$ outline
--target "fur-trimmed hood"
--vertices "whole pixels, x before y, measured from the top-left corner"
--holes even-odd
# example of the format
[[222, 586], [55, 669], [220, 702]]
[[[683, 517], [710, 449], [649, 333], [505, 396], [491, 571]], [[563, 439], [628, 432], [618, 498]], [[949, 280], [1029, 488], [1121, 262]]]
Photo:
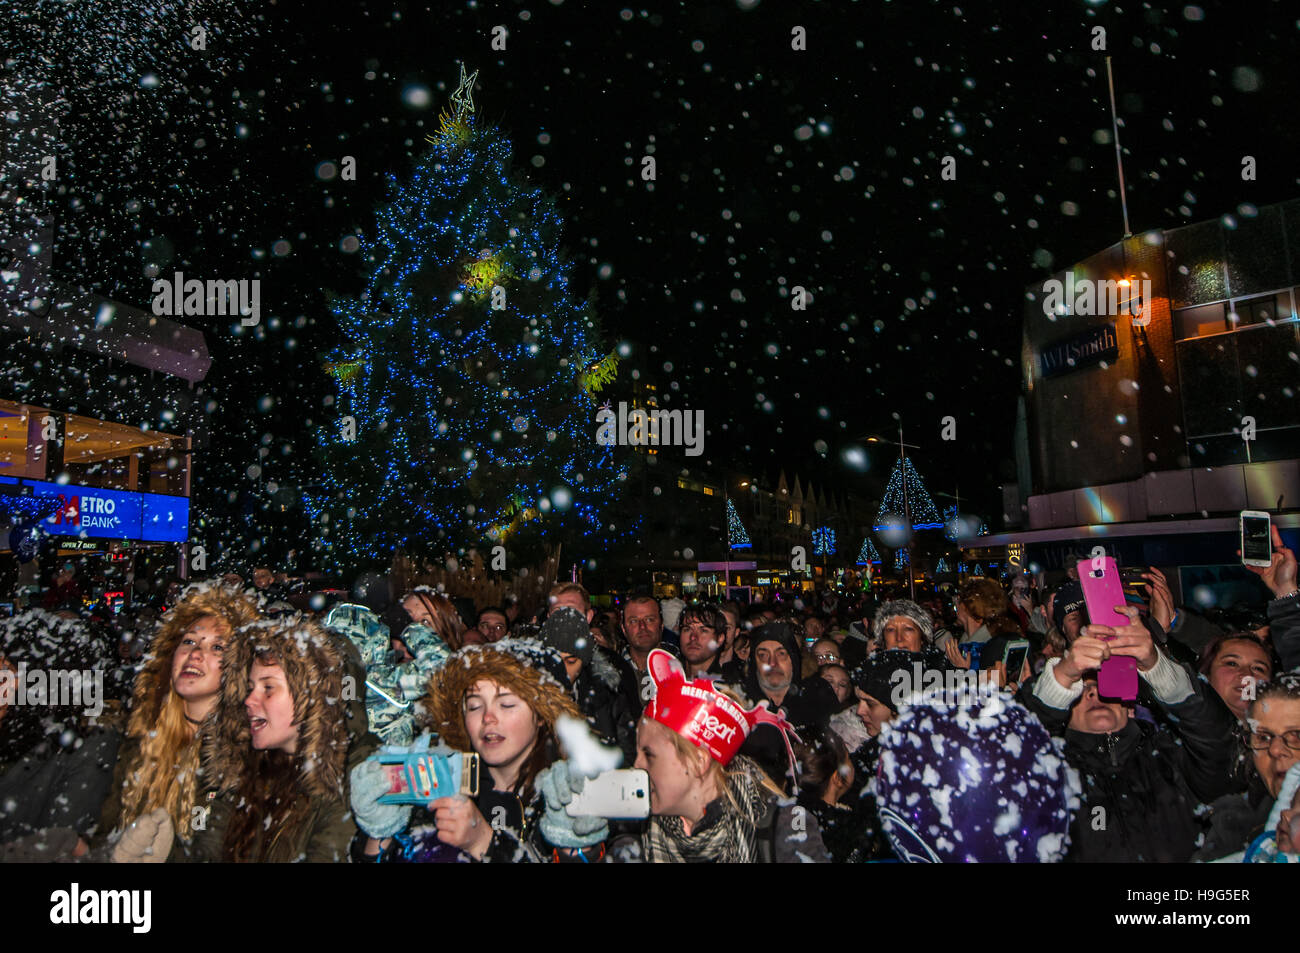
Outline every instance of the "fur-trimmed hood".
[[622, 676], [610, 660], [612, 653], [600, 646], [594, 646], [594, 650], [591, 665], [592, 676], [612, 691], [619, 691]]
[[494, 643], [468, 645], [451, 655], [443, 667], [431, 677], [426, 695], [421, 699], [416, 723], [435, 732], [440, 740], [455, 750], [471, 751], [470, 740], [464, 727], [463, 702], [467, 691], [480, 680], [486, 679], [511, 690], [532, 709], [535, 714], [552, 729], [561, 714], [581, 720], [582, 716], [566, 687], [551, 674], [556, 665], [562, 666], [557, 653], [537, 640], [508, 638]]
[[256, 603], [241, 588], [217, 582], [190, 587], [179, 602], [163, 616], [134, 682], [131, 712], [127, 733], [129, 737], [142, 738], [154, 729], [171, 688], [171, 673], [173, 657], [185, 632], [195, 623], [206, 616], [216, 616], [225, 622], [232, 633], [258, 620], [260, 616]]
[[300, 726], [296, 756], [303, 793], [312, 798], [339, 798], [345, 793], [349, 741], [345, 692], [346, 659], [337, 641], [316, 623], [298, 615], [259, 621], [240, 629], [225, 650], [222, 671], [222, 695], [215, 715], [202, 728], [202, 772], [206, 786], [221, 793], [233, 792], [257, 765], [244, 703], [250, 691], [250, 669], [258, 654], [268, 651], [282, 668], [294, 700], [294, 722]]

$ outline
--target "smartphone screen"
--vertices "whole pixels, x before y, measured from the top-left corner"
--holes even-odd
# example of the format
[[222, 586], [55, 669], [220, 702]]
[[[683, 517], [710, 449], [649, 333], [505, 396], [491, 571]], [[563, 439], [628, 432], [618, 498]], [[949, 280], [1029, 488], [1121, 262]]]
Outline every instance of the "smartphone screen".
[[1021, 672], [1029, 650], [1028, 642], [1023, 639], [1008, 643], [1004, 661], [1007, 681], [1014, 682], [1020, 678]]
[[1243, 560], [1270, 562], [1272, 554], [1272, 545], [1270, 529], [1270, 521], [1267, 517], [1241, 516], [1242, 554]]

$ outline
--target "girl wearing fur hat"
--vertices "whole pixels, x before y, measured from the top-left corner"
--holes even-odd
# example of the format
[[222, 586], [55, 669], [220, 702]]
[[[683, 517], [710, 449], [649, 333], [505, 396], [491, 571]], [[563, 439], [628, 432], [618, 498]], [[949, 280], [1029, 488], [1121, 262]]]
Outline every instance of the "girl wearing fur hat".
[[223, 655], [220, 700], [201, 728], [201, 778], [208, 791], [202, 811], [196, 814], [195, 839], [181, 850], [171, 850], [173, 821], [161, 810], [137, 819], [118, 846], [133, 859], [245, 862], [344, 861], [355, 829], [347, 807], [346, 783], [349, 739], [343, 681], [348, 661], [339, 642], [313, 622], [297, 615], [251, 623], [231, 637]]
[[478, 795], [472, 799], [458, 796], [437, 799], [423, 809], [378, 806], [377, 797], [387, 789], [381, 771], [370, 761], [353, 772], [354, 805], [361, 828], [372, 837], [365, 850], [372, 859], [395, 862], [478, 861], [482, 862], [593, 861], [601, 859], [607, 826], [601, 818], [570, 818], [562, 808], [582, 783], [561, 758], [556, 732], [557, 721], [564, 715], [580, 723], [583, 716], [560, 680], [564, 665], [557, 652], [534, 640], [506, 639], [495, 643], [466, 645], [430, 679], [420, 723], [437, 734], [440, 743], [457, 751], [478, 753], [482, 769]]
[[805, 859], [824, 862], [829, 860], [814, 816], [801, 807], [781, 808], [777, 802], [784, 794], [752, 759], [736, 754], [745, 738], [761, 723], [789, 732], [789, 724], [763, 707], [745, 709], [736, 697], [718, 690], [712, 682], [702, 679], [687, 683], [682, 666], [665, 651], [651, 651], [647, 666], [656, 690], [638, 726], [637, 767], [648, 772], [652, 816], [640, 843], [642, 859], [654, 863], [707, 862], [784, 862]]
[[241, 862], [339, 862], [347, 859], [348, 846], [356, 830], [347, 807], [346, 785], [349, 738], [343, 695], [346, 660], [339, 643], [315, 623], [298, 616], [250, 626], [227, 652], [222, 700], [215, 720], [204, 733], [203, 772], [216, 794], [208, 836], [197, 853], [197, 858]]
[[109, 795], [102, 808], [97, 843], [103, 843], [111, 830], [125, 830], [133, 821], [162, 810], [174, 830], [186, 838], [200, 797], [198, 729], [220, 699], [223, 653], [234, 631], [260, 618], [255, 604], [236, 587], [213, 584], [193, 587], [163, 618], [134, 684], [131, 714]]

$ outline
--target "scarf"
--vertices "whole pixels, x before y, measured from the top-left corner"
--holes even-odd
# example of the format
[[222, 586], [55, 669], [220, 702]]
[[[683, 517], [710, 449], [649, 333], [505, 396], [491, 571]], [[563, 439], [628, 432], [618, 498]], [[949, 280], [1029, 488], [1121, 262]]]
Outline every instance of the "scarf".
[[733, 800], [741, 807], [738, 812], [724, 796], [707, 804], [704, 817], [691, 834], [686, 834], [680, 817], [673, 815], [651, 817], [643, 844], [646, 863], [753, 863], [756, 859], [756, 829], [767, 810], [768, 796], [760, 781], [757, 766], [747, 758], [739, 755], [733, 762], [733, 769], [728, 775], [727, 785]]

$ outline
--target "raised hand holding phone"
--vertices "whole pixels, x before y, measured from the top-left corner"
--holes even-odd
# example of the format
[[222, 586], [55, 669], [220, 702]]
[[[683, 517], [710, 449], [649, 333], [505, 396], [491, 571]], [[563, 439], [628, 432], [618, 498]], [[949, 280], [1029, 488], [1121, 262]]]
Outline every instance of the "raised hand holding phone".
[[1272, 526], [1270, 515], [1264, 511], [1242, 510], [1239, 516], [1239, 522], [1241, 545], [1240, 553], [1243, 565], [1253, 568], [1267, 569], [1271, 567], [1272, 548], [1270, 544], [1271, 537], [1276, 538], [1276, 529]]
[[1122, 606], [1117, 609], [1129, 617], [1124, 626], [1089, 626], [1090, 633], [1105, 641], [1111, 659], [1123, 659], [1132, 661], [1136, 670], [1145, 672], [1153, 668], [1159, 661], [1159, 655], [1149, 630], [1140, 618], [1138, 610], [1131, 606]]
[[[1088, 635], [1109, 642], [1116, 637], [1115, 632], [1130, 624], [1130, 610], [1134, 620], [1137, 616], [1137, 610], [1126, 606], [1122, 582], [1114, 558], [1103, 556], [1098, 548], [1091, 559], [1078, 561], [1077, 569], [1089, 617]], [[1110, 654], [1102, 663], [1098, 671], [1098, 694], [1103, 697], [1131, 701], [1136, 700], [1138, 688], [1137, 661], [1127, 653], [1119, 653], [1109, 644]]]
[[[1296, 591], [1297, 587], [1297, 559], [1293, 551], [1284, 546], [1277, 527], [1270, 523], [1272, 551], [1266, 567], [1256, 565], [1256, 561], [1249, 561], [1243, 557], [1243, 564], [1262, 579], [1276, 598], [1282, 598]], [[1238, 550], [1238, 554], [1242, 555], [1243, 550]]]

